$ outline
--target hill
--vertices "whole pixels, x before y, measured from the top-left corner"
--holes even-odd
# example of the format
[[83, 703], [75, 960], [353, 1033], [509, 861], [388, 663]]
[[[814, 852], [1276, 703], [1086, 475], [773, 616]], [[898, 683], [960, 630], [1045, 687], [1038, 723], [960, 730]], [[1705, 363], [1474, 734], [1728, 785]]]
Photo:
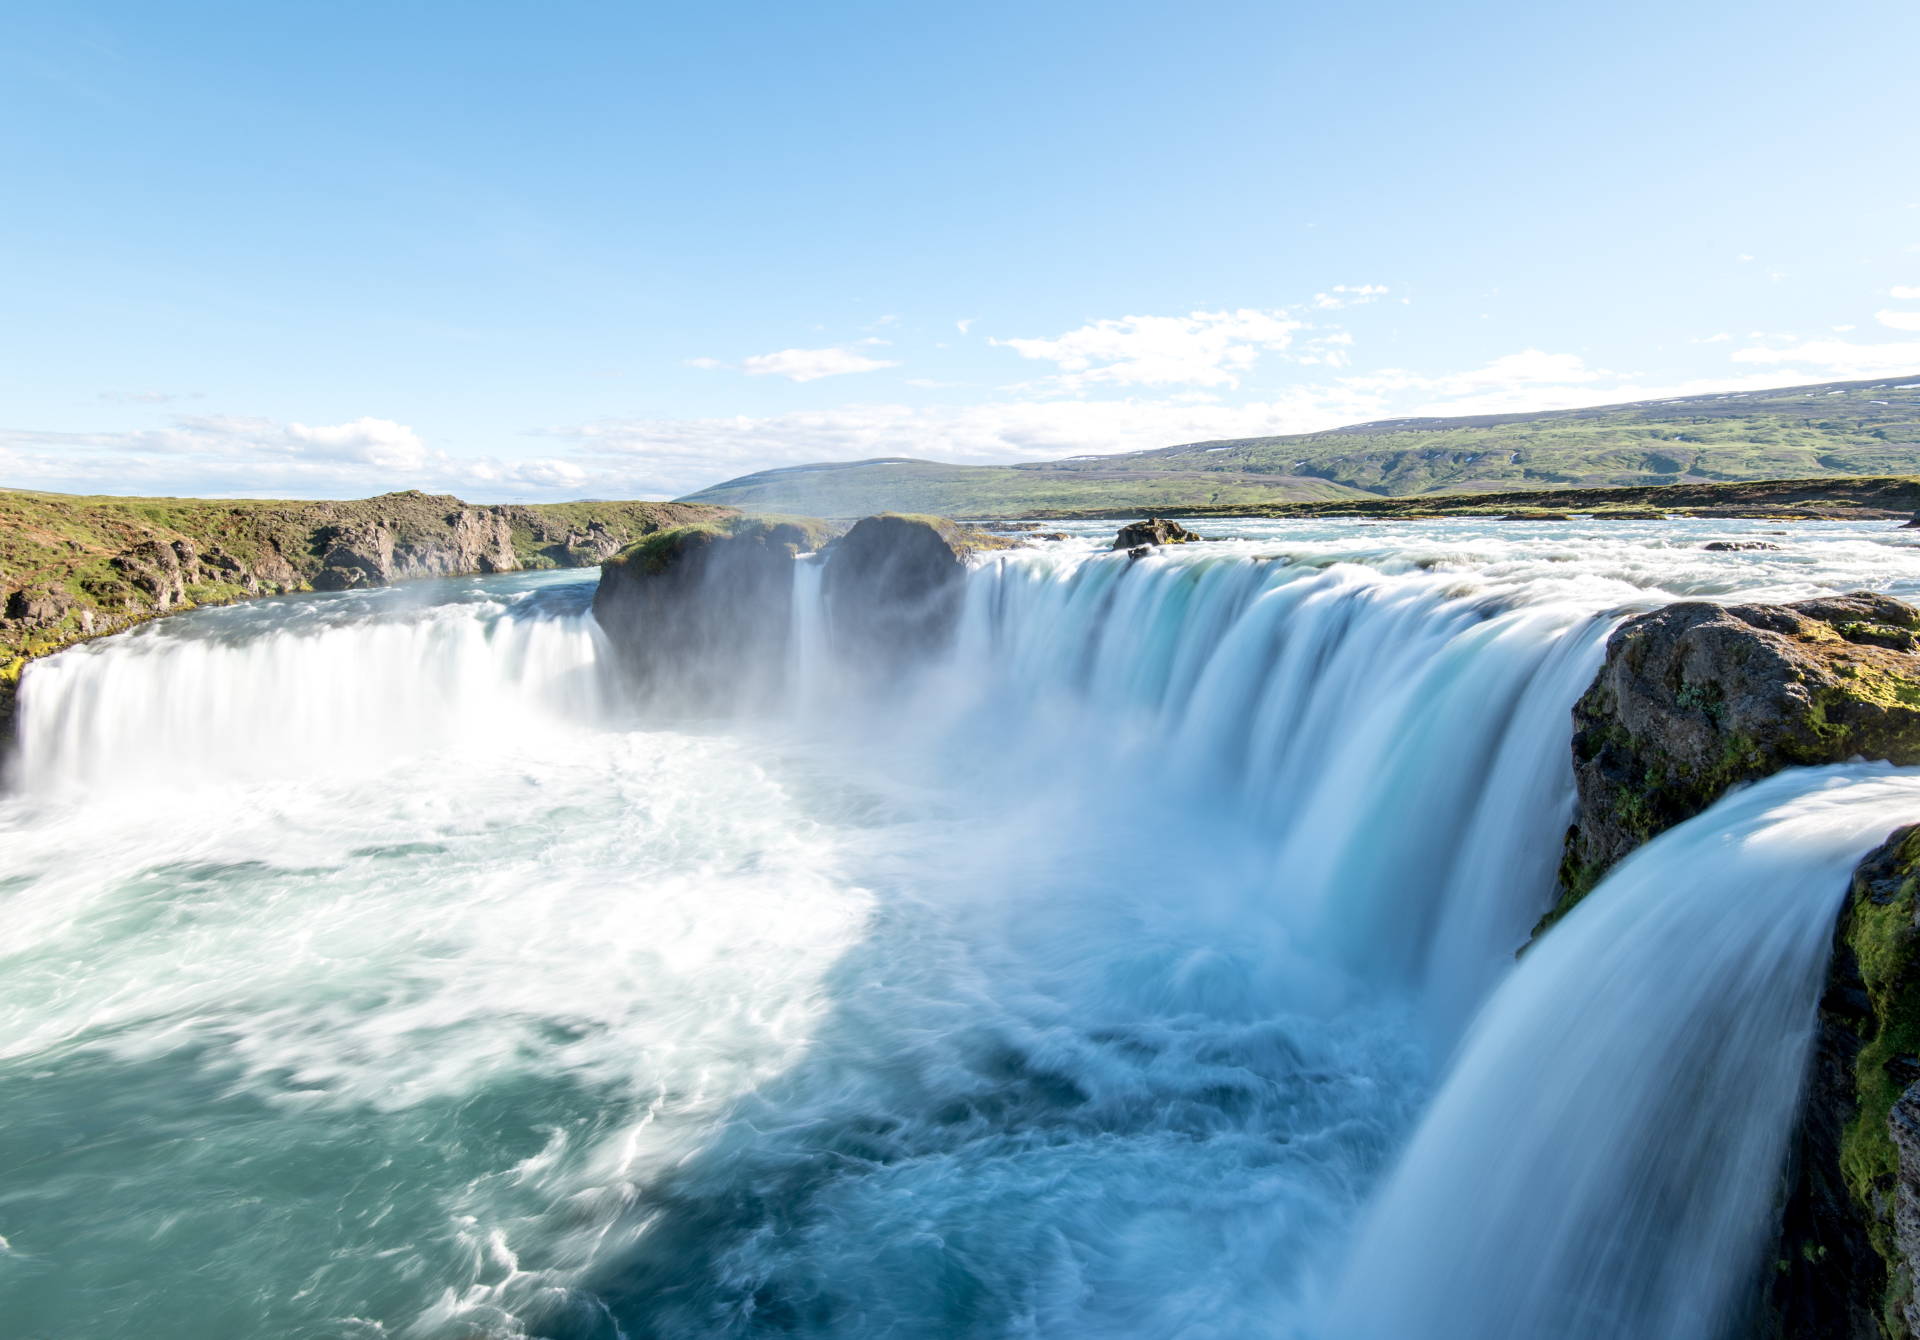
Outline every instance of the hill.
[[1201, 442], [1139, 452], [1002, 466], [962, 466], [894, 457], [794, 467], [743, 476], [694, 493], [680, 501], [840, 518], [900, 509], [962, 516], [1266, 506], [1370, 497], [1909, 474], [1920, 471], [1920, 373], [1913, 377], [1812, 385], [1753, 393], [1695, 396], [1537, 414], [1382, 420], [1310, 434]]

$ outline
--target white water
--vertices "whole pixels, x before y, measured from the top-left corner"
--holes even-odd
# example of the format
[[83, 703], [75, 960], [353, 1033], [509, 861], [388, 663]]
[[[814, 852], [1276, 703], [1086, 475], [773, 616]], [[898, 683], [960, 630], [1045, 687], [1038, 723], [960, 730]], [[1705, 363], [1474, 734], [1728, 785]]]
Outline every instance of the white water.
[[[1752, 1268], [1773, 1229], [1774, 1198], [1801, 1075], [1805, 1073], [1836, 912], [1858, 860], [1920, 812], [1920, 775], [1879, 765], [1785, 772], [1755, 785], [1635, 852], [1536, 949], [1487, 1006], [1394, 1178], [1373, 1210], [1353, 1256], [1332, 1332], [1351, 1337], [1637, 1337], [1672, 1340], [1733, 1334], [1753, 1301]], [[1446, 1222], [1473, 1225], [1472, 1232], [1434, 1232]]]
[[[819, 644], [803, 572], [790, 711], [757, 723], [653, 723], [608, 677], [578, 576], [510, 577], [271, 601], [184, 616], [35, 665], [26, 678], [17, 792], [0, 804], [9, 857], [0, 963], [1, 1305], [26, 1336], [876, 1334], [1309, 1335], [1363, 1207], [1413, 1131], [1435, 1071], [1545, 905], [1570, 805], [1565, 710], [1590, 676], [1612, 614], [1687, 593], [1788, 598], [1863, 584], [1910, 592], [1920, 565], [1879, 526], [1811, 528], [1779, 554], [1703, 555], [1704, 530], [1612, 524], [1609, 528], [1254, 525], [1248, 539], [1127, 563], [1072, 541], [977, 570], [954, 656], [885, 702], [847, 702]], [[1500, 1223], [1447, 1221], [1438, 1236], [1497, 1240]]]

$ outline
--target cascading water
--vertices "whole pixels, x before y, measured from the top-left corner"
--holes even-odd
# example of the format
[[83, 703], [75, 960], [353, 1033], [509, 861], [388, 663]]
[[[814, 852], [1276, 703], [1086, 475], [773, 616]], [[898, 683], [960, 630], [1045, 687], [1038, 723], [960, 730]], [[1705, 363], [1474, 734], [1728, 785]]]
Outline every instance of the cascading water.
[[[1321, 1313], [1364, 1206], [1427, 1106], [1430, 1079], [1546, 904], [1571, 801], [1565, 711], [1591, 675], [1613, 615], [1680, 594], [1912, 587], [1914, 561], [1863, 526], [1762, 557], [1703, 555], [1679, 527], [1254, 526], [1243, 539], [1130, 561], [1069, 540], [974, 569], [952, 652], [884, 697], [840, 683], [820, 632], [818, 566], [800, 564], [786, 710], [754, 721], [666, 722], [623, 696], [575, 573], [491, 578], [202, 610], [36, 664], [26, 677], [15, 791], [2, 802], [9, 937], [0, 950], [1, 1309], [28, 1336], [883, 1334], [1345, 1334]], [[1605, 920], [1600, 894], [1499, 990], [1382, 1201], [1427, 1216], [1408, 1230], [1452, 1242], [1507, 1241], [1500, 1200], [1475, 1222], [1407, 1190], [1466, 1076], [1528, 1063], [1486, 1050], [1515, 991], [1578, 992], [1554, 965]], [[1804, 837], [1791, 812], [1755, 818], [1751, 843], [1820, 852], [1814, 880], [1899, 803], [1882, 798]], [[1475, 1335], [1506, 1297], [1491, 1279], [1437, 1329]], [[1575, 1167], [1600, 1185], [1637, 1150], [1624, 1136]], [[1369, 1218], [1354, 1260], [1401, 1249]]]

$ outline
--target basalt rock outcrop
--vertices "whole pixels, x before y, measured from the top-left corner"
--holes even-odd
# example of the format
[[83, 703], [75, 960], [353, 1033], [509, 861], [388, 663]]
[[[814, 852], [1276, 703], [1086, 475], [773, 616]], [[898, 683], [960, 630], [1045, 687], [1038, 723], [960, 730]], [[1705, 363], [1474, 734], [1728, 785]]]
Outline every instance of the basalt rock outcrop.
[[605, 561], [594, 612], [615, 648], [620, 663], [657, 709], [703, 712], [767, 702], [781, 683], [790, 643], [796, 556], [818, 550], [827, 640], [848, 689], [868, 691], [950, 642], [960, 614], [966, 562], [978, 552], [1015, 547], [1019, 542], [937, 517], [886, 514], [862, 519], [839, 538], [825, 521], [795, 517], [741, 517], [723, 523], [666, 530]]
[[1628, 621], [1609, 638], [1605, 664], [1573, 711], [1573, 758], [1579, 797], [1578, 822], [1569, 832], [1560, 874], [1563, 897], [1542, 928], [1569, 909], [1623, 856], [1653, 836], [1700, 812], [1734, 785], [1764, 777], [1786, 766], [1834, 763], [1856, 758], [1920, 764], [1920, 609], [1883, 595], [1864, 592], [1781, 605], [1732, 605], [1680, 602]]
[[975, 553], [1015, 547], [1017, 541], [938, 517], [883, 513], [859, 520], [831, 551], [821, 580], [830, 640], [838, 662], [858, 678], [882, 679], [949, 646], [958, 622], [963, 596], [963, 578], [968, 558]]
[[509, 521], [501, 510], [467, 507], [450, 498], [426, 500], [455, 504], [446, 511], [421, 517], [417, 508], [395, 509], [389, 515], [349, 520], [325, 527], [315, 536], [321, 555], [319, 571], [310, 579], [314, 590], [340, 590], [387, 585], [399, 579], [513, 571], [519, 568]]
[[1116, 550], [1133, 550], [1141, 547], [1195, 542], [1204, 538], [1181, 526], [1177, 522], [1152, 516], [1144, 521], [1130, 523], [1120, 529], [1112, 546]]
[[822, 547], [833, 536], [830, 525], [813, 517], [742, 517], [719, 523], [681, 527], [659, 532], [605, 560], [592, 606], [625, 672], [642, 687], [655, 707], [700, 713], [764, 703], [780, 684], [791, 631], [795, 557]]

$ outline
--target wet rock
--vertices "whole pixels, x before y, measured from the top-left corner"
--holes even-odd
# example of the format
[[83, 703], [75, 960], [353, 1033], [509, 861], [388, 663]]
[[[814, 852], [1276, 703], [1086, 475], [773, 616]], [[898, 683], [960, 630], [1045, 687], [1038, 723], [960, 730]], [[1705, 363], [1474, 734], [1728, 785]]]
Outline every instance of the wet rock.
[[655, 707], [671, 711], [702, 712], [747, 707], [764, 702], [780, 685], [789, 640], [796, 554], [816, 549], [831, 537], [831, 527], [815, 518], [746, 517], [724, 523], [681, 527], [653, 534], [604, 561], [592, 608], [622, 667]]
[[1775, 606], [1681, 602], [1624, 623], [1609, 639], [1606, 662], [1574, 710], [1574, 762], [1580, 806], [1561, 869], [1563, 898], [1541, 929], [1566, 912], [1615, 862], [1654, 835], [1698, 813], [1737, 783], [1759, 779], [1786, 766], [1841, 762], [1854, 757], [1920, 763], [1920, 657], [1913, 654], [1920, 611], [1893, 598], [1866, 592]]
[[1920, 1059], [1910, 1049], [1920, 1037], [1920, 973], [1916, 973], [1916, 891], [1920, 886], [1920, 824], [1900, 828], [1857, 865], [1834, 931], [1827, 981], [1819, 1006], [1817, 1046], [1791, 1148], [1781, 1229], [1762, 1282], [1760, 1335], [1874, 1338], [1908, 1335], [1915, 1327], [1913, 1283], [1920, 1256], [1920, 1119]]
[[1114, 550], [1130, 550], [1144, 545], [1148, 546], [1194, 542], [1203, 538], [1173, 521], [1161, 518], [1149, 518], [1143, 521], [1132, 523], [1120, 529], [1112, 546]]
[[1781, 546], [1766, 542], [1756, 541], [1728, 542], [1724, 540], [1704, 544], [1703, 549], [1709, 552], [1778, 551]]
[[945, 647], [950, 641], [959, 616], [966, 560], [975, 553], [1014, 547], [1014, 541], [938, 517], [886, 514], [861, 519], [832, 549], [822, 579], [831, 643], [841, 664], [882, 678]]

